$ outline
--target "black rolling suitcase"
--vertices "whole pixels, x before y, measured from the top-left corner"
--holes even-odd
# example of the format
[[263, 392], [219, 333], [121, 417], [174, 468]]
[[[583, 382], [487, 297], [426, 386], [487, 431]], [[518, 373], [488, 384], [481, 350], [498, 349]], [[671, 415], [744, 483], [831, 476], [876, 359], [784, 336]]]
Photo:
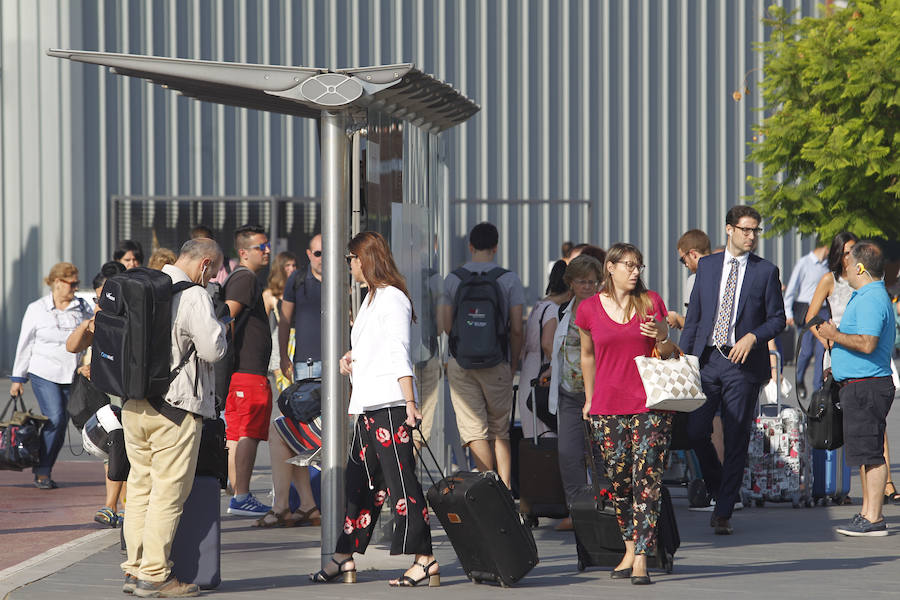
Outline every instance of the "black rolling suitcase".
[[[561, 518], [568, 516], [568, 510], [559, 466], [558, 445], [558, 437], [537, 437], [536, 432], [537, 414], [532, 410], [533, 426], [533, 439], [523, 439], [519, 442], [518, 453], [519, 495], [520, 501], [519, 510], [525, 517], [528, 526], [536, 526], [538, 517]], [[536, 384], [536, 379], [531, 382], [533, 388]]]
[[[589, 566], [615, 566], [621, 561], [625, 549], [617, 521], [611, 495], [605, 487], [609, 481], [599, 477], [590, 443], [590, 430], [586, 434], [587, 457], [591, 468], [593, 482], [578, 492], [570, 505], [570, 515], [573, 520], [579, 571]], [[657, 527], [657, 547], [647, 563], [667, 572], [673, 571], [674, 555], [681, 542], [669, 490], [661, 484], [660, 512]], [[591, 426], [586, 423], [586, 429]]]
[[454, 475], [443, 477], [428, 490], [427, 499], [447, 534], [467, 576], [475, 583], [496, 582], [505, 587], [513, 584], [522, 578], [539, 562], [536, 545], [530, 529], [525, 526], [517, 512], [510, 492], [495, 473], [458, 472]]
[[221, 583], [220, 561], [221, 551], [220, 485], [218, 478], [211, 476], [196, 476], [192, 489], [184, 505], [181, 519], [175, 535], [170, 556], [173, 563], [173, 573], [177, 579], [183, 582], [196, 584], [202, 589], [214, 589]]

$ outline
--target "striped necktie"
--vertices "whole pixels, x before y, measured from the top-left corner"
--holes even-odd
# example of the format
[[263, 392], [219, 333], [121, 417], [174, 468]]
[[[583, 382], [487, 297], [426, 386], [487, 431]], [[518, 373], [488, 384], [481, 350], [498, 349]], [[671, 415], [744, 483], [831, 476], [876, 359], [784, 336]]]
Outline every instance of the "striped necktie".
[[713, 333], [713, 341], [715, 346], [726, 346], [729, 340], [729, 333], [736, 289], [739, 265], [739, 261], [735, 258], [731, 258], [730, 263], [731, 267], [725, 287]]

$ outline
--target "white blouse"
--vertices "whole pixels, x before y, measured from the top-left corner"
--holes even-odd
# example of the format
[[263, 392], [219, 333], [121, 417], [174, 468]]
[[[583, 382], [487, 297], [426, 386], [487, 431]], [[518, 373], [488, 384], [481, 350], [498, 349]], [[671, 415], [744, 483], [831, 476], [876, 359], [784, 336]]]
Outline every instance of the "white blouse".
[[67, 339], [80, 323], [92, 317], [93, 312], [86, 301], [77, 297], [62, 311], [55, 307], [51, 295], [47, 295], [29, 304], [22, 322], [11, 380], [24, 383], [28, 378], [29, 373], [58, 384], [71, 384], [80, 355], [68, 352], [65, 347]]

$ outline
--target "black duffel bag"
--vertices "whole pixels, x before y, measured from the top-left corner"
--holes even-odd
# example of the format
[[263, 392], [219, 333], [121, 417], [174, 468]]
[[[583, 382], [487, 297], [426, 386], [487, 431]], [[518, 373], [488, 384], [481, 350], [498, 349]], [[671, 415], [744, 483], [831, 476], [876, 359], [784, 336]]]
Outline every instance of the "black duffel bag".
[[[33, 414], [30, 410], [26, 410], [22, 396], [12, 396], [0, 416], [0, 470], [9, 470], [20, 471], [26, 468], [31, 468], [39, 464], [40, 452], [40, 437], [43, 426], [49, 419], [41, 414]], [[12, 414], [9, 420], [5, 421], [7, 413], [12, 406]]]
[[280, 410], [284, 416], [301, 423], [310, 423], [321, 415], [321, 378], [317, 377], [299, 380], [289, 386], [280, 394], [277, 402]]
[[82, 430], [86, 422], [101, 408], [110, 403], [109, 396], [95, 386], [83, 375], [76, 371], [74, 376], [66, 409], [71, 418], [71, 422], [77, 429]]
[[834, 450], [840, 448], [843, 444], [843, 417], [839, 397], [839, 385], [834, 382], [833, 378], [829, 373], [821, 388], [813, 393], [809, 405], [804, 411], [807, 416], [807, 434], [810, 446], [814, 449], [825, 450]]

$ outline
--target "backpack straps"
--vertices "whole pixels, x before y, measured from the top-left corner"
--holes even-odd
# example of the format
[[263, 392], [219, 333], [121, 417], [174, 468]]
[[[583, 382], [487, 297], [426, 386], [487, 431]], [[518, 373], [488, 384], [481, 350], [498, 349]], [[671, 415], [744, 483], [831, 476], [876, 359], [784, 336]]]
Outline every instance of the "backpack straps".
[[[169, 379], [170, 385], [187, 364], [195, 352], [195, 347], [193, 343], [191, 343], [187, 352], [183, 355], [181, 360], [177, 366], [170, 372]], [[191, 281], [180, 281], [172, 285], [172, 295], [178, 294], [189, 288], [196, 286], [200, 287], [200, 285]]]

